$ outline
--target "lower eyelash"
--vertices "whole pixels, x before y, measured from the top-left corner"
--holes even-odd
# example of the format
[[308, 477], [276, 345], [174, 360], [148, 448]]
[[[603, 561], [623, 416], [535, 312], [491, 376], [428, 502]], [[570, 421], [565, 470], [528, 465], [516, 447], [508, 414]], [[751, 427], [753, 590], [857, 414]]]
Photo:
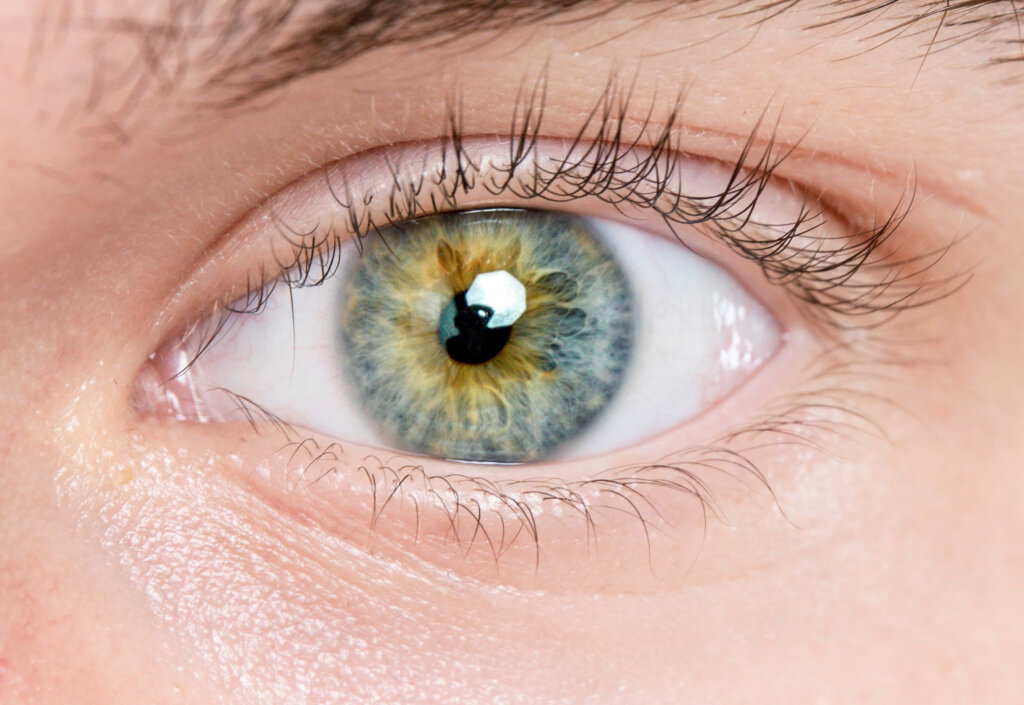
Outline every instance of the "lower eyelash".
[[[416, 518], [410, 539], [416, 544], [422, 526], [431, 522], [444, 526], [444, 538], [466, 561], [477, 551], [498, 568], [502, 557], [515, 548], [530, 547], [535, 568], [542, 568], [544, 534], [536, 516], [546, 508], [562, 507], [563, 526], [572, 524], [590, 549], [596, 550], [602, 526], [609, 516], [626, 516], [635, 521], [650, 552], [652, 532], [665, 533], [679, 530], [674, 521], [698, 519], [706, 529], [709, 521], [729, 524], [728, 511], [713, 487], [725, 485], [747, 496], [759, 496], [774, 506], [783, 520], [788, 521], [785, 504], [776, 494], [767, 472], [752, 457], [771, 447], [799, 446], [826, 460], [838, 459], [831, 449], [838, 440], [855, 440], [858, 436], [885, 440], [885, 430], [872, 419], [882, 410], [899, 409], [891, 394], [906, 361], [879, 357], [864, 362], [865, 351], [839, 345], [825, 352], [813, 365], [804, 389], [776, 400], [752, 421], [725, 433], [715, 443], [689, 447], [652, 461], [602, 469], [575, 481], [547, 477], [500, 481], [471, 473], [471, 463], [463, 474], [432, 473], [427, 464], [370, 456], [350, 462], [341, 444], [305, 436], [250, 400], [227, 391], [252, 429], [261, 435], [271, 431], [283, 437], [275, 459], [301, 469], [289, 494], [299, 487], [312, 492], [332, 492], [331, 477], [337, 477], [346, 489], [363, 480], [370, 504], [364, 517], [345, 517], [365, 524], [368, 539], [391, 530], [389, 508], [413, 505]], [[671, 496], [693, 501], [693, 511], [686, 516], [662, 514], [659, 501]]]

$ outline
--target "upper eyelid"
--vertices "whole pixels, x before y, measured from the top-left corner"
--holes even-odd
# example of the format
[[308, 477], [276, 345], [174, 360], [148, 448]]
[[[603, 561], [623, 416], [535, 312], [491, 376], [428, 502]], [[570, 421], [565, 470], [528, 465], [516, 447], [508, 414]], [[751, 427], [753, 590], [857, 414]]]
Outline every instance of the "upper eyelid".
[[[781, 115], [769, 122], [767, 110], [743, 139], [722, 130], [703, 130], [682, 120], [682, 98], [640, 105], [634, 97], [629, 84], [623, 84], [615, 74], [610, 77], [603, 92], [573, 128], [548, 130], [545, 78], [543, 74], [534, 84], [525, 79], [520, 87], [518, 100], [505, 129], [492, 132], [498, 141], [506, 141], [506, 149], [522, 151], [524, 144], [536, 146], [538, 140], [561, 140], [563, 144], [578, 144], [585, 152], [596, 139], [612, 147], [603, 154], [615, 157], [618, 149], [635, 154], [659, 143], [667, 159], [707, 158], [718, 163], [743, 167], [743, 155], [768, 155], [765, 163], [772, 172], [782, 170], [780, 183], [799, 184], [799, 170], [782, 169], [793, 159], [821, 159], [821, 150], [784, 137]], [[319, 256], [322, 247], [309, 247], [319, 233], [322, 245], [330, 240], [321, 229], [300, 227], [290, 232], [286, 213], [282, 215], [280, 197], [360, 160], [372, 160], [392, 171], [399, 166], [390, 155], [400, 154], [416, 146], [445, 144], [455, 151], [473, 135], [463, 133], [460, 120], [462, 99], [449, 97], [448, 117], [439, 137], [425, 142], [388, 144], [370, 148], [316, 168], [280, 191], [210, 245], [207, 251], [210, 257], [222, 256], [268, 226], [277, 228], [294, 241], [290, 252], [283, 248], [282, 259], [272, 264], [288, 278], [303, 256]], [[228, 306], [234, 300], [261, 294], [262, 287], [278, 278], [272, 271], [263, 271], [247, 273], [243, 289], [240, 281], [229, 291], [221, 291], [218, 306]], [[359, 230], [358, 224], [342, 223], [338, 240]], [[172, 295], [169, 307], [182, 300], [180, 289]], [[775, 154], [784, 154], [787, 159], [771, 160], [773, 146], [777, 147]], [[193, 286], [191, 277], [183, 288]], [[165, 311], [170, 317], [177, 318], [172, 311]], [[771, 130], [757, 130], [763, 125]]]
[[[475, 135], [503, 135], [510, 140], [524, 136], [528, 141], [537, 137], [556, 140], [593, 140], [598, 134], [591, 128], [596, 124], [598, 133], [613, 134], [619, 142], [645, 149], [662, 136], [669, 137], [680, 154], [732, 164], [739, 145], [745, 144], [756, 153], [762, 153], [773, 144], [786, 158], [771, 166], [776, 176], [794, 184], [806, 193], [822, 193], [822, 185], [805, 183], [803, 178], [804, 164], [821, 163], [859, 175], [870, 175], [871, 182], [886, 191], [905, 190], [912, 185], [928, 195], [939, 195], [944, 201], [974, 213], [986, 213], [983, 206], [967, 199], [963, 190], [949, 188], [926, 172], [894, 170], [892, 164], [884, 171], [870, 155], [859, 161], [850, 157], [851, 152], [807, 138], [812, 131], [802, 128], [795, 132], [787, 126], [781, 111], [771, 118], [770, 104], [765, 106], [759, 119], [751, 128], [741, 131], [728, 130], [719, 123], [691, 122], [684, 114], [685, 90], [656, 97], [644, 105], [633, 95], [633, 84], [613, 71], [589, 109], [576, 110], [577, 117], [568, 123], [548, 120], [546, 67], [539, 75], [522, 77], [511, 116], [502, 128], [486, 131], [476, 127], [471, 133], [463, 130], [460, 117], [463, 104], [468, 102], [457, 87], [446, 98], [445, 118], [431, 138], [413, 140], [421, 144], [435, 140], [452, 142]], [[411, 142], [390, 141], [385, 143], [364, 145], [353, 150], [340, 143], [328, 148], [314, 168], [289, 176], [293, 185], [330, 170], [333, 165], [376, 153], [384, 159], [390, 150], [400, 150]], [[273, 206], [276, 195], [268, 191], [257, 195], [249, 216], [242, 215], [239, 222], [244, 223], [269, 202]], [[221, 242], [231, 238], [237, 228], [231, 228], [209, 244], [207, 252], [215, 252]], [[840, 215], [842, 209], [829, 208]], [[841, 173], [832, 180], [842, 180]]]
[[[329, 271], [332, 259], [331, 250], [353, 235], [347, 231], [332, 232], [318, 227], [290, 227], [287, 223], [287, 217], [279, 215], [271, 208], [262, 216], [281, 232], [282, 239], [289, 243], [279, 249], [275, 266], [280, 268], [281, 273], [275, 276], [270, 272], [252, 277], [244, 292], [236, 292], [225, 299], [225, 305], [239, 298], [248, 300], [241, 308], [245, 311], [259, 308], [268, 294], [267, 285], [272, 286], [281, 276], [288, 285], [303, 284], [331, 274], [322, 266], [326, 260]], [[298, 211], [305, 207], [306, 198], [298, 198]], [[388, 166], [389, 172], [393, 174], [398, 165], [393, 162]], [[318, 186], [313, 181], [314, 188], [323, 188], [322, 184]]]
[[[475, 161], [483, 158], [467, 146], [474, 138], [460, 135], [450, 141], [458, 146], [450, 150], [447, 142], [433, 145], [435, 161], [439, 159], [445, 164], [426, 175], [429, 157], [422, 156], [423, 166], [418, 165], [416, 155], [402, 162], [401, 154], [383, 159], [385, 167], [381, 169], [393, 183], [382, 192], [366, 192], [362, 202], [357, 188], [346, 182], [332, 186], [329, 167], [325, 169], [326, 188], [351, 221], [343, 238], [372, 237], [379, 228], [445, 210], [460, 210], [459, 193], [469, 193], [483, 178], [485, 191], [560, 203], [593, 196], [621, 208], [624, 204], [637, 212], [660, 205], [663, 198], [673, 203], [677, 209], [657, 212], [670, 225], [700, 225], [720, 228], [714, 235], [741, 255], [767, 266], [773, 262], [770, 278], [819, 277], [803, 292], [806, 301], [839, 311], [851, 302], [841, 300], [831, 273], [840, 266], [839, 257], [866, 262], [902, 218], [902, 203], [896, 205], [891, 218], [863, 234], [862, 242], [840, 245], [831, 231], [803, 263], [796, 256], [801, 252], [786, 245], [787, 237], [808, 238], [817, 226], [815, 211], [806, 211], [765, 239], [749, 238], [744, 233], [764, 228], [751, 216], [777, 162], [769, 146], [755, 161], [758, 168], [745, 170], [748, 148], [734, 166], [734, 179], [727, 182], [721, 192], [696, 199], [659, 182], [647, 172], [680, 170], [679, 164], [688, 159], [677, 150], [644, 154], [641, 140], [601, 146], [592, 162], [588, 161], [595, 148], [586, 142], [573, 142], [547, 171], [526, 173], [517, 181], [516, 170], [529, 163], [513, 146], [508, 169], [499, 166], [497, 175], [486, 173]], [[340, 244], [343, 237], [334, 233], [333, 226], [289, 226], [286, 216], [274, 215], [274, 224], [291, 244], [293, 260], [278, 263], [288, 284], [301, 286], [331, 274], [323, 268], [322, 250]], [[540, 138], [531, 145], [532, 151], [541, 151], [544, 140]], [[742, 205], [738, 213], [728, 213], [736, 201]], [[815, 291], [828, 288], [829, 296], [819, 297]], [[434, 183], [427, 183], [434, 174], [442, 174]], [[785, 246], [785, 250], [772, 255], [771, 250]], [[564, 184], [569, 193], [557, 190]], [[851, 301], [863, 292], [853, 292]]]

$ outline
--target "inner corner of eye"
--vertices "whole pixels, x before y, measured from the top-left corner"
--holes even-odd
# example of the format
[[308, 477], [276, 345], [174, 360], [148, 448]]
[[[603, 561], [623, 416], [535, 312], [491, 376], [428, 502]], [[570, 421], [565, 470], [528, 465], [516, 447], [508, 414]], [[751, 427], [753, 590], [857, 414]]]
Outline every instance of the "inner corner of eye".
[[277, 419], [347, 442], [446, 459], [490, 463], [518, 463], [595, 454], [625, 448], [677, 426], [704, 411], [734, 390], [775, 352], [781, 338], [775, 319], [735, 278], [718, 265], [667, 238], [615, 222], [548, 211], [491, 209], [455, 212], [414, 220], [356, 247], [343, 245], [337, 274], [318, 287], [292, 289], [291, 296], [272, 296], [258, 316], [241, 315], [228, 327], [229, 333], [205, 351], [183, 376], [176, 392], [190, 398], [175, 405], [198, 420], [251, 420], [252, 409], [239, 408], [239, 398]]

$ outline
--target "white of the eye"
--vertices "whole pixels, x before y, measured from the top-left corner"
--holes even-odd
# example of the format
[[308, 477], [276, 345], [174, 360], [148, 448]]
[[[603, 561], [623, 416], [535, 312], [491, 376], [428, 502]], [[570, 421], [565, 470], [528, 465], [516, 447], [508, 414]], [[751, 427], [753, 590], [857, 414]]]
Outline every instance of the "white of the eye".
[[618, 223], [595, 219], [597, 230], [616, 256], [632, 284], [637, 311], [635, 340], [631, 360], [621, 387], [606, 409], [576, 441], [568, 443], [559, 456], [587, 456], [624, 448], [676, 426], [704, 411], [742, 382], [770, 357], [779, 345], [781, 333], [772, 315], [732, 276], [715, 263], [670, 240]]
[[[626, 225], [597, 219], [591, 221], [618, 259], [633, 287], [636, 308], [636, 340], [622, 387], [589, 428], [559, 451], [558, 457], [584, 457], [627, 447], [683, 423], [724, 397], [770, 357], [779, 345], [781, 333], [771, 315], [737, 280], [713, 262], [669, 240]], [[341, 440], [388, 448], [388, 442], [364, 413], [342, 369], [336, 342], [338, 312], [347, 264], [358, 255], [355, 247], [342, 247], [340, 273], [320, 286], [275, 293], [259, 316], [240, 316], [228, 334], [209, 349], [193, 371], [196, 386], [215, 416], [236, 417], [236, 402], [228, 395], [212, 391], [221, 387], [251, 400], [282, 419]], [[444, 301], [421, 302], [432, 320], [438, 317]]]

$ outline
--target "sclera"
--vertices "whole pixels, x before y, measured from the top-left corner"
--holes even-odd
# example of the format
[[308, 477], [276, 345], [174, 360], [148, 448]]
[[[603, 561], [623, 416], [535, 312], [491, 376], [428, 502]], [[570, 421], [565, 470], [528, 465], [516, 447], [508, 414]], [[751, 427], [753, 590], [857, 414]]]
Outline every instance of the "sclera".
[[632, 280], [637, 323], [632, 360], [616, 398], [578, 439], [561, 450], [559, 458], [595, 455], [624, 448], [662, 433], [698, 415], [723, 398], [761, 367], [777, 350], [781, 342], [781, 329], [772, 314], [731, 274], [711, 260], [666, 237], [652, 235], [618, 222], [595, 218], [596, 228]]

